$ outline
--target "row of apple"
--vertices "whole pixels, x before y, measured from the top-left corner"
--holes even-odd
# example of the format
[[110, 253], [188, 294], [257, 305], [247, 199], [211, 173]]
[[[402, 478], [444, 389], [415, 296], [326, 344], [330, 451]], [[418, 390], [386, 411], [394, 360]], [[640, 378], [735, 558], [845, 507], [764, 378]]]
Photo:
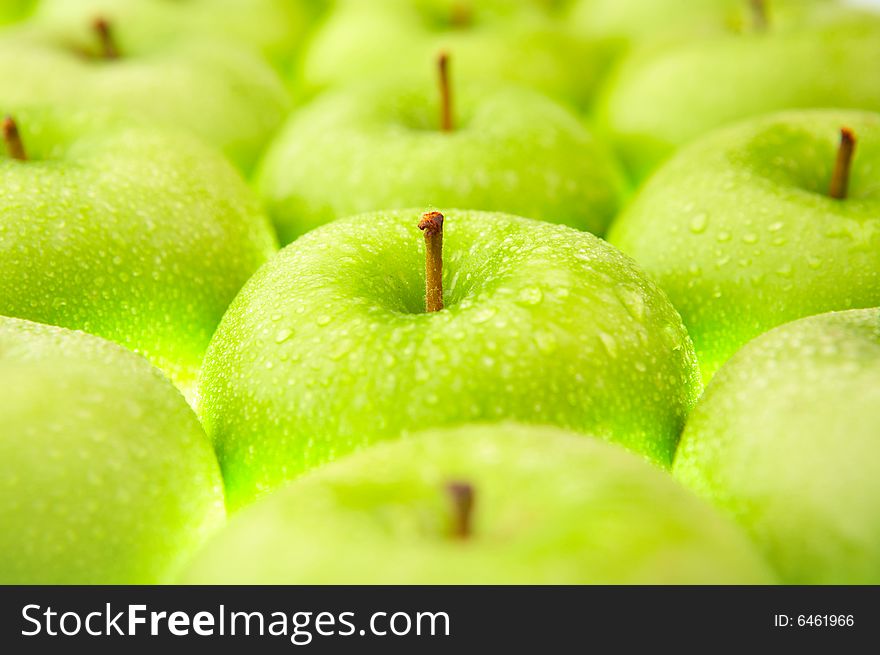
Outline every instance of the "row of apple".
[[[195, 379], [211, 335], [201, 382], [200, 416], [219, 456], [229, 507], [236, 510], [301, 473], [366, 445], [429, 427], [502, 420], [550, 424], [614, 441], [669, 467], [682, 428], [701, 391], [697, 355], [706, 379], [749, 339], [786, 320], [830, 310], [878, 304], [876, 115], [857, 112], [807, 112], [769, 117], [712, 135], [684, 151], [648, 183], [609, 234], [652, 275], [588, 233], [500, 214], [445, 212], [444, 311], [424, 311], [425, 283], [431, 283], [431, 239], [420, 249], [417, 209], [360, 216], [311, 231], [250, 276], [277, 248], [271, 226], [237, 173], [213, 151], [186, 136], [132, 126], [89, 105], [75, 110], [59, 101], [55, 110], [21, 109], [3, 126], [11, 161], [2, 164], [2, 313], [99, 334], [144, 354], [196, 399]], [[692, 416], [675, 467], [678, 476], [746, 524], [776, 572], [732, 525], [644, 462], [597, 441], [509, 424], [455, 429], [371, 449], [321, 470], [256, 504], [198, 559], [189, 581], [532, 581], [536, 582], [869, 581], [877, 577], [877, 523], [870, 438], [877, 401], [877, 311], [811, 319], [763, 337], [731, 362]], [[168, 581], [223, 519], [223, 483], [213, 454], [192, 413], [153, 369], [104, 341], [15, 319], [2, 320], [4, 398], [6, 491], [2, 578], [8, 581]], [[284, 242], [332, 218], [365, 209], [435, 203], [505, 210], [603, 232], [620, 206], [625, 184], [617, 165], [567, 108], [532, 91], [457, 83], [458, 52], [452, 48], [452, 86], [439, 96], [419, 83], [381, 82], [341, 89], [294, 116], [263, 160], [257, 184]], [[118, 81], [129, 61], [72, 61], [77, 66], [98, 67], [102, 87], [146, 106], [168, 79], [138, 97]], [[218, 129], [234, 161], [252, 161], [261, 146]], [[197, 129], [222, 123], [216, 111], [183, 100]], [[858, 150], [841, 159], [840, 127], [857, 134]], [[82, 79], [70, 68], [64, 99], [82, 92]], [[809, 446], [796, 458], [782, 430]], [[15, 88], [40, 74], [18, 69]], [[98, 43], [105, 54], [123, 47], [106, 39]], [[774, 397], [758, 418], [753, 405]], [[239, 90], [229, 76], [218, 87]]]
[[[6, 30], [0, 39], [0, 85], [4, 111], [46, 103], [66, 108], [99, 107], [161, 125], [190, 130], [223, 151], [245, 171], [250, 173], [268, 139], [284, 121], [295, 97], [297, 105], [324, 89], [367, 86], [368, 108], [389, 91], [380, 80], [431, 84], [430, 69], [438, 51], [454, 52], [457, 78], [464, 87], [518, 83], [592, 116], [597, 128], [611, 139], [630, 172], [639, 180], [675, 148], [716, 127], [738, 119], [792, 107], [838, 107], [880, 110], [880, 80], [874, 63], [880, 54], [880, 17], [835, 0], [706, 0], [696, 5], [675, 0], [375, 0], [189, 0], [180, 4], [151, 0], [3, 0], [0, 24], [29, 11], [28, 21]], [[331, 121], [315, 128], [335, 130], [339, 125]], [[375, 109], [376, 116], [390, 118], [387, 110]], [[419, 114], [407, 118], [424, 127]]]

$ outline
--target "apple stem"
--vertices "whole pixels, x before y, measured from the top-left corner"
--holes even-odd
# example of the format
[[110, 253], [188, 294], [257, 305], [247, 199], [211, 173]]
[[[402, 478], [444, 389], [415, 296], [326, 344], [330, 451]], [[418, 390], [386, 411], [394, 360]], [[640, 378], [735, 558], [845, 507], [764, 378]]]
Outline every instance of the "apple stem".
[[754, 29], [759, 32], [766, 31], [768, 24], [767, 7], [766, 0], [750, 0], [750, 4]]
[[449, 78], [449, 54], [444, 52], [439, 55], [438, 60], [439, 81], [441, 100], [441, 129], [447, 133], [453, 130], [452, 104]]
[[443, 214], [437, 211], [423, 213], [418, 225], [419, 229], [424, 231], [426, 259], [426, 293], [425, 297], [426, 311], [431, 312], [443, 310], [442, 265], [443, 226], [444, 218]]
[[849, 184], [850, 170], [856, 144], [856, 138], [854, 133], [850, 128], [844, 127], [840, 131], [840, 139], [835, 166], [832, 176], [829, 191], [829, 195], [833, 198], [842, 200], [847, 197]]
[[3, 136], [8, 154], [10, 158], [21, 161], [26, 161], [27, 157], [21, 137], [15, 120], [10, 116], [6, 116], [3, 121]]
[[447, 483], [446, 489], [452, 501], [454, 510], [453, 536], [459, 539], [468, 539], [472, 533], [472, 518], [474, 502], [474, 487], [470, 483], [459, 481]]
[[110, 22], [102, 16], [93, 21], [93, 28], [99, 40], [101, 51], [101, 58], [108, 60], [114, 60], [119, 58], [119, 53]]

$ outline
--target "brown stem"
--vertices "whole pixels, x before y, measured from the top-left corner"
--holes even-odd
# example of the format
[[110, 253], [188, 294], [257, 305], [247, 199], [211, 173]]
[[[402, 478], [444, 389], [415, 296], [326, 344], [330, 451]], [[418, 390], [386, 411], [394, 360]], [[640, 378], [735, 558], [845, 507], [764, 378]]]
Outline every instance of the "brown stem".
[[446, 489], [453, 503], [454, 515], [454, 519], [452, 529], [453, 536], [459, 539], [468, 539], [472, 533], [472, 518], [474, 502], [474, 488], [470, 483], [459, 481], [447, 483]]
[[3, 121], [3, 137], [9, 157], [21, 161], [26, 161], [27, 157], [21, 137], [15, 120], [10, 116], [6, 116]]
[[856, 144], [856, 138], [854, 133], [850, 128], [844, 127], [840, 129], [840, 140], [834, 169], [829, 189], [829, 194], [832, 198], [839, 199], [845, 199], [848, 193], [850, 170]]
[[443, 226], [444, 218], [443, 214], [437, 211], [423, 213], [418, 226], [424, 233], [426, 249], [426, 312], [438, 311], [443, 309], [442, 269], [442, 256]]
[[119, 51], [113, 33], [112, 27], [109, 21], [103, 17], [99, 17], [93, 21], [93, 28], [98, 38], [100, 46], [102, 58], [108, 60], [114, 60], [119, 58]]
[[766, 0], [750, 0], [749, 2], [751, 10], [753, 26], [756, 31], [761, 32], [766, 31], [768, 26], [767, 5]]
[[448, 132], [453, 131], [452, 103], [449, 76], [449, 54], [444, 52], [439, 55], [438, 60], [439, 81], [441, 101], [441, 130]]

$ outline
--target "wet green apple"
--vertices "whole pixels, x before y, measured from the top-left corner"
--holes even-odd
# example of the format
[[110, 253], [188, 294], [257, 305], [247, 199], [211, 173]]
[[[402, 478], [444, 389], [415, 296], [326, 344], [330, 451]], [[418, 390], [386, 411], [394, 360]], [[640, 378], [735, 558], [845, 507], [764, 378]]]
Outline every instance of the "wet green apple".
[[506, 86], [456, 84], [460, 62], [449, 60], [452, 73], [449, 126], [443, 127], [442, 96], [430, 66], [415, 83], [387, 80], [364, 83], [324, 95], [294, 115], [272, 143], [257, 173], [257, 186], [284, 244], [319, 224], [364, 211], [416, 206], [422, 204], [507, 212], [570, 225], [602, 235], [619, 208], [625, 186], [620, 166], [571, 110], [531, 90]]
[[808, 3], [807, 8], [770, 20], [766, 26], [721, 35], [711, 34], [702, 39], [683, 39], [633, 52], [607, 86], [598, 105], [599, 122], [613, 138], [624, 161], [636, 178], [641, 179], [681, 146], [720, 126], [779, 110], [835, 107], [880, 111], [880, 68], [874, 64], [880, 59], [880, 15], [827, 3]]
[[[453, 210], [421, 216], [417, 209], [371, 213], [330, 223], [299, 238], [257, 272], [234, 301], [213, 338], [203, 367], [200, 414], [219, 454], [231, 506], [237, 507], [307, 470], [369, 444], [423, 428], [502, 419], [558, 425], [624, 444], [662, 466], [670, 463], [684, 419], [702, 389], [691, 343], [675, 310], [664, 295], [631, 260], [593, 235], [572, 228], [501, 214]], [[437, 252], [436, 216], [442, 229], [442, 267], [428, 265]], [[431, 240], [422, 239], [419, 226]]]
[[225, 514], [221, 473], [210, 444], [197, 419], [179, 392], [142, 358], [114, 344], [87, 334], [0, 316], [0, 482], [0, 584], [153, 584], [172, 581], [181, 567], [209, 535], [223, 524]]
[[[708, 377], [743, 344], [772, 327], [802, 317], [827, 311], [880, 306], [880, 115], [866, 112], [816, 110], [775, 114], [716, 132], [683, 150], [652, 177], [608, 233], [610, 241], [635, 258], [669, 295], [693, 338], [704, 376]], [[841, 128], [849, 128], [858, 142], [847, 169], [849, 177], [844, 197], [833, 197], [831, 189], [840, 153]]]
[[144, 47], [190, 35], [207, 36], [254, 48], [278, 65], [284, 67], [295, 50], [301, 45], [319, 2], [311, 0], [41, 0], [35, 21], [59, 24], [85, 24], [97, 16], [104, 16], [123, 29], [126, 42]]
[[568, 6], [566, 19], [575, 32], [589, 37], [609, 39], [623, 50], [649, 42], [702, 39], [739, 33], [787, 22], [813, 9], [811, 5], [823, 3], [832, 4], [836, 0], [701, 0], [697, 2], [690, 0], [576, 0]]
[[195, 558], [182, 580], [197, 584], [763, 584], [775, 581], [772, 572], [742, 532], [659, 470], [615, 446], [552, 428], [501, 424], [432, 431], [401, 441], [377, 446], [305, 476], [240, 513]]
[[560, 100], [582, 106], [589, 105], [611, 62], [604, 44], [572, 34], [564, 25], [545, 14], [538, 2], [498, 2], [447, 0], [340, 0], [316, 31], [304, 56], [297, 79], [305, 92], [346, 85], [378, 73], [390, 76], [415, 78], [429, 68], [440, 51], [449, 52], [458, 66], [461, 80], [468, 83], [511, 82], [535, 88]]
[[35, 4], [35, 0], [4, 0], [0, 5], [0, 26], [16, 22], [26, 17], [32, 11]]
[[6, 152], [0, 152], [0, 314], [88, 331], [119, 343], [148, 357], [191, 396], [197, 371], [211, 335], [227, 307], [243, 283], [277, 249], [270, 224], [242, 178], [221, 155], [186, 135], [122, 126], [112, 118], [96, 120], [94, 113], [28, 110], [5, 122]]
[[683, 482], [742, 523], [785, 581], [792, 584], [880, 584], [880, 339], [880, 308], [823, 314], [802, 319], [777, 328], [749, 343], [718, 372], [688, 422], [674, 465], [674, 474]]
[[[0, 36], [0, 112], [11, 113], [35, 105], [71, 111], [101, 109], [177, 130], [187, 130], [225, 153], [241, 170], [248, 172], [271, 135], [278, 128], [289, 110], [289, 97], [281, 77], [253, 51], [220, 41], [189, 37], [140, 44], [136, 38], [129, 39], [128, 24], [89, 20], [81, 23], [48, 24], [35, 21]], [[137, 33], [137, 24], [130, 27]]]

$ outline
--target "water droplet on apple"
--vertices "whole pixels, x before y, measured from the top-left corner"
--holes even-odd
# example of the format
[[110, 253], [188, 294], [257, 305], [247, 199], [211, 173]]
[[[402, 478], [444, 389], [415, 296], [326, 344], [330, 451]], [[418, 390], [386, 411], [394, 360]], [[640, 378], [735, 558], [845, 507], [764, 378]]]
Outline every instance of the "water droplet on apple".
[[496, 308], [487, 306], [488, 307], [482, 307], [475, 311], [472, 317], [472, 322], [477, 324], [481, 324], [486, 322], [490, 320], [497, 312]]
[[598, 336], [604, 348], [610, 357], [614, 358], [617, 356], [618, 348], [615, 338], [611, 335], [603, 331], [599, 331]]
[[542, 330], [540, 330], [535, 333], [535, 343], [540, 351], [546, 354], [551, 354], [557, 349], [557, 339], [552, 333]]
[[693, 216], [690, 222], [689, 227], [691, 231], [696, 234], [703, 233], [707, 229], [708, 223], [708, 215], [705, 213], [700, 213], [694, 216]]
[[342, 339], [336, 342], [331, 350], [330, 355], [331, 359], [338, 360], [345, 356], [351, 349], [352, 345], [352, 341], [349, 339]]
[[639, 290], [629, 286], [623, 285], [619, 285], [615, 288], [615, 292], [620, 301], [632, 318], [639, 322], [643, 321], [645, 316], [645, 300], [643, 294]]
[[533, 305], [539, 304], [543, 298], [543, 293], [541, 289], [537, 287], [528, 287], [521, 290], [518, 296], [519, 301], [526, 304]]
[[332, 317], [328, 315], [321, 315], [316, 318], [317, 325], [322, 327], [328, 325], [332, 321]]
[[291, 329], [285, 328], [278, 331], [275, 337], [275, 343], [282, 343], [287, 340], [292, 336], [293, 332]]
[[780, 221], [778, 221], [773, 223], [768, 226], [768, 230], [771, 232], [776, 232], [780, 230], [784, 227], [784, 223]]
[[757, 243], [758, 239], [758, 235], [752, 232], [748, 232], [743, 235], [742, 240], [744, 243], [751, 244]]
[[718, 233], [716, 237], [717, 241], [721, 242], [725, 242], [731, 240], [731, 232], [723, 230]]

